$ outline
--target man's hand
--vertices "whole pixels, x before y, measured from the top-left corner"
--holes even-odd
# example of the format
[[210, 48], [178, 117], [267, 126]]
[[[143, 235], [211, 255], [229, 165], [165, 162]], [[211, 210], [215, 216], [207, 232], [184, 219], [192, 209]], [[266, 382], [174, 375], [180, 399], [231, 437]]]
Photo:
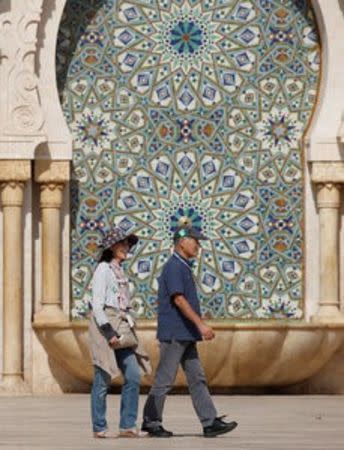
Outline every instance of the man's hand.
[[114, 336], [109, 340], [109, 344], [111, 348], [115, 348], [120, 342], [119, 337], [115, 336]]
[[196, 325], [202, 336], [206, 340], [212, 340], [215, 336], [213, 329], [209, 326], [204, 323], [201, 318], [192, 308], [186, 299], [182, 294], [179, 294], [174, 297], [174, 302], [181, 312], [186, 317]]
[[198, 327], [200, 332], [202, 336], [205, 340], [212, 340], [215, 336], [215, 334], [212, 328], [204, 323], [200, 323]]

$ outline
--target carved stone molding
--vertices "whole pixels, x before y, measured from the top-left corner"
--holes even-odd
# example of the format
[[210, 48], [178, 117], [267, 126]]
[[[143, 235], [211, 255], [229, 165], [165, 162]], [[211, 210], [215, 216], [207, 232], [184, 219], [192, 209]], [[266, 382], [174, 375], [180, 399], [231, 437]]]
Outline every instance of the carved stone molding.
[[344, 161], [330, 161], [328, 162], [313, 162], [311, 170], [311, 178], [314, 183], [337, 183], [344, 184]]
[[58, 161], [40, 160], [36, 160], [34, 167], [34, 178], [37, 183], [51, 183], [49, 182], [58, 183], [64, 183], [70, 180], [70, 161]]
[[31, 161], [27, 160], [0, 160], [0, 181], [25, 181], [31, 178]]
[[7, 158], [12, 151], [20, 151], [21, 155], [31, 159], [34, 155], [35, 148], [40, 143], [46, 141], [44, 130], [44, 115], [42, 110], [39, 89], [39, 81], [35, 70], [37, 55], [37, 33], [38, 25], [41, 19], [43, 0], [12, 0], [10, 11], [4, 14], [0, 14], [0, 86], [2, 98], [0, 109], [0, 157], [5, 154]]

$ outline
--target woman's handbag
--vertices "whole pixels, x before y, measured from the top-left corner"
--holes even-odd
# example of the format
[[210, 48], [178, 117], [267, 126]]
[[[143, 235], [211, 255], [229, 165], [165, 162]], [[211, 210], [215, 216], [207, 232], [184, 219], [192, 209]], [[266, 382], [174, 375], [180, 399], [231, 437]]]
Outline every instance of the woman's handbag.
[[111, 308], [106, 308], [106, 314], [113, 329], [117, 332], [119, 336], [118, 343], [113, 346], [114, 349], [117, 349], [131, 347], [136, 347], [138, 344], [138, 340], [135, 331], [135, 324], [132, 317], [127, 313], [115, 310]]

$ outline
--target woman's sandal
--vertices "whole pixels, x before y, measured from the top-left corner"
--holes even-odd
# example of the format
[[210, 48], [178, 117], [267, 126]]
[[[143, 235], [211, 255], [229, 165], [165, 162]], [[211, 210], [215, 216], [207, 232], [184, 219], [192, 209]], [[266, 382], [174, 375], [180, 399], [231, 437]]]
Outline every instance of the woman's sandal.
[[138, 438], [143, 437], [146, 435], [142, 433], [135, 429], [121, 429], [118, 435], [119, 438]]
[[103, 431], [94, 432], [93, 434], [94, 438], [106, 438], [107, 436], [107, 430], [105, 430]]

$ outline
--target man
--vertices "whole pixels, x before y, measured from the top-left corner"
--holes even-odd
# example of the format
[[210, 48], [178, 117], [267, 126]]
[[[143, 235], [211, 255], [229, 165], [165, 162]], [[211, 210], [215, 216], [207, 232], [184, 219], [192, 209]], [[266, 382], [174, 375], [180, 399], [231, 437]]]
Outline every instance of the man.
[[151, 437], [171, 437], [173, 433], [164, 429], [162, 422], [163, 409], [166, 396], [173, 386], [176, 376], [179, 364], [181, 364], [186, 376], [194, 408], [203, 427], [203, 437], [213, 437], [233, 430], [237, 425], [235, 421], [228, 423], [217, 417], [217, 413], [209, 392], [203, 368], [198, 357], [196, 343], [202, 339], [209, 340], [214, 339], [214, 333], [211, 327], [204, 323], [200, 315], [200, 305], [192, 272], [190, 260], [198, 255], [201, 240], [207, 239], [193, 227], [181, 227], [174, 233], [174, 253], [165, 265], [159, 278], [158, 304], [158, 327], [157, 336], [160, 343], [160, 359], [157, 370], [154, 383], [144, 406], [142, 430], [148, 432]]

